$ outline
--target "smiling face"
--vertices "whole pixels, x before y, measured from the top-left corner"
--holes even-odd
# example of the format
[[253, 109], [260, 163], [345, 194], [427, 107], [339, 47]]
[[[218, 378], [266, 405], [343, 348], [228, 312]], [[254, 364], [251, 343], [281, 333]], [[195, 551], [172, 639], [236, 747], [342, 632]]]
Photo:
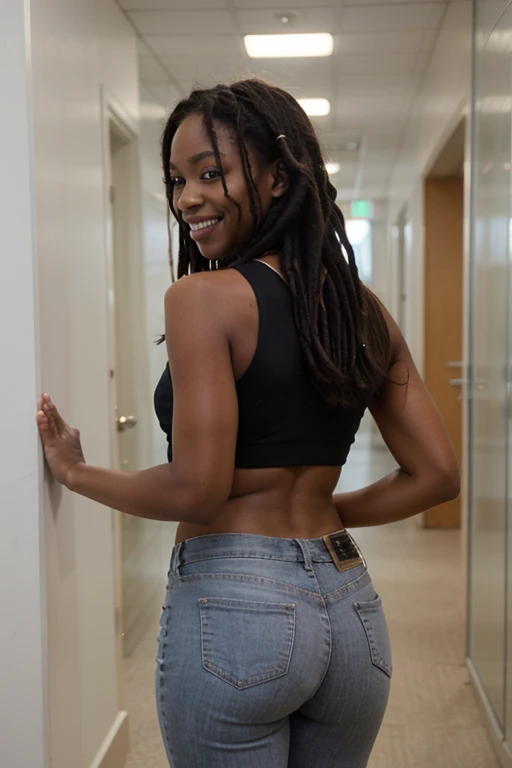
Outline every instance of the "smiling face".
[[[195, 242], [203, 257], [220, 260], [234, 257], [241, 252], [254, 227], [254, 218], [250, 208], [249, 192], [244, 174], [240, 153], [233, 129], [215, 120], [214, 124], [226, 187], [230, 197], [225, 196], [221, 173], [215, 158], [211, 141], [201, 114], [194, 113], [183, 120], [173, 138], [171, 147], [170, 170], [173, 186], [173, 208], [189, 228], [189, 235]], [[280, 160], [268, 164], [247, 144], [251, 172], [261, 203], [261, 210], [263, 219], [270, 208], [273, 199], [282, 196], [286, 187], [286, 177]]]

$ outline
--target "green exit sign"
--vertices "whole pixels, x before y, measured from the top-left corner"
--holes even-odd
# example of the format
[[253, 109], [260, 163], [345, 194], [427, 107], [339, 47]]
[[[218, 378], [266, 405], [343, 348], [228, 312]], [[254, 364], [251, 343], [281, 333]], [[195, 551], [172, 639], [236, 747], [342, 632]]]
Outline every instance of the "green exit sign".
[[374, 205], [372, 201], [360, 200], [356, 201], [351, 201], [351, 216], [354, 218], [363, 218], [372, 219], [374, 216]]

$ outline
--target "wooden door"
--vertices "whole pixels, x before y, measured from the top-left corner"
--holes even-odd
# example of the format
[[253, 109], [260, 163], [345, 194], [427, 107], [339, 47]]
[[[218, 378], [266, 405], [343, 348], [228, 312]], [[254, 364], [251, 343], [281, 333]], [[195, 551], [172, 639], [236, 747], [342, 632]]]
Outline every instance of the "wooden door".
[[[430, 178], [425, 181], [424, 196], [425, 248], [425, 314], [424, 377], [426, 385], [440, 410], [454, 446], [460, 466], [462, 457], [462, 378], [464, 374], [462, 366], [463, 268], [463, 176], [446, 178]], [[461, 503], [460, 497], [423, 513], [423, 523], [425, 527], [459, 528], [461, 519]]]

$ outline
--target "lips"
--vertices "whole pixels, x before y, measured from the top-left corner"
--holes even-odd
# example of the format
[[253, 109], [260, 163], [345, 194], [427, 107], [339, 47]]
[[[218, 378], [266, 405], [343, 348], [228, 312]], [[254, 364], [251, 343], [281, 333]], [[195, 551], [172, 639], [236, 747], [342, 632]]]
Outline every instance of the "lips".
[[188, 223], [190, 228], [190, 238], [197, 242], [207, 238], [215, 230], [224, 217], [212, 217], [212, 218], [194, 222], [189, 221]]
[[222, 217], [212, 217], [212, 218], [205, 220], [197, 222], [190, 222], [189, 224], [191, 231], [195, 232], [213, 225], [219, 222]]

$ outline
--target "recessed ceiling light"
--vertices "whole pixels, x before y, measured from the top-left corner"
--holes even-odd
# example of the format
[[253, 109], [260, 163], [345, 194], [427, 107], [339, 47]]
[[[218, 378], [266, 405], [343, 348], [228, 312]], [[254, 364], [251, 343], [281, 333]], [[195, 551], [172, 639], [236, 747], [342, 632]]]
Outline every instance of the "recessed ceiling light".
[[355, 141], [350, 141], [345, 144], [345, 149], [349, 151], [355, 151], [360, 148], [359, 147], [359, 142]]
[[292, 11], [284, 11], [278, 12], [274, 14], [274, 18], [278, 20], [282, 25], [289, 27], [293, 25], [299, 18], [301, 14], [291, 10]]
[[323, 116], [329, 114], [330, 110], [330, 103], [328, 99], [324, 98], [313, 98], [309, 99], [297, 99], [300, 105], [309, 116]]
[[340, 168], [341, 167], [339, 163], [335, 162], [329, 162], [327, 163], [326, 164], [326, 169], [328, 174], [330, 175], [334, 175], [339, 172]]
[[305, 34], [283, 34], [261, 35], [244, 35], [244, 42], [248, 55], [252, 58], [311, 57], [330, 56], [333, 52], [333, 36], [329, 33], [309, 33]]

